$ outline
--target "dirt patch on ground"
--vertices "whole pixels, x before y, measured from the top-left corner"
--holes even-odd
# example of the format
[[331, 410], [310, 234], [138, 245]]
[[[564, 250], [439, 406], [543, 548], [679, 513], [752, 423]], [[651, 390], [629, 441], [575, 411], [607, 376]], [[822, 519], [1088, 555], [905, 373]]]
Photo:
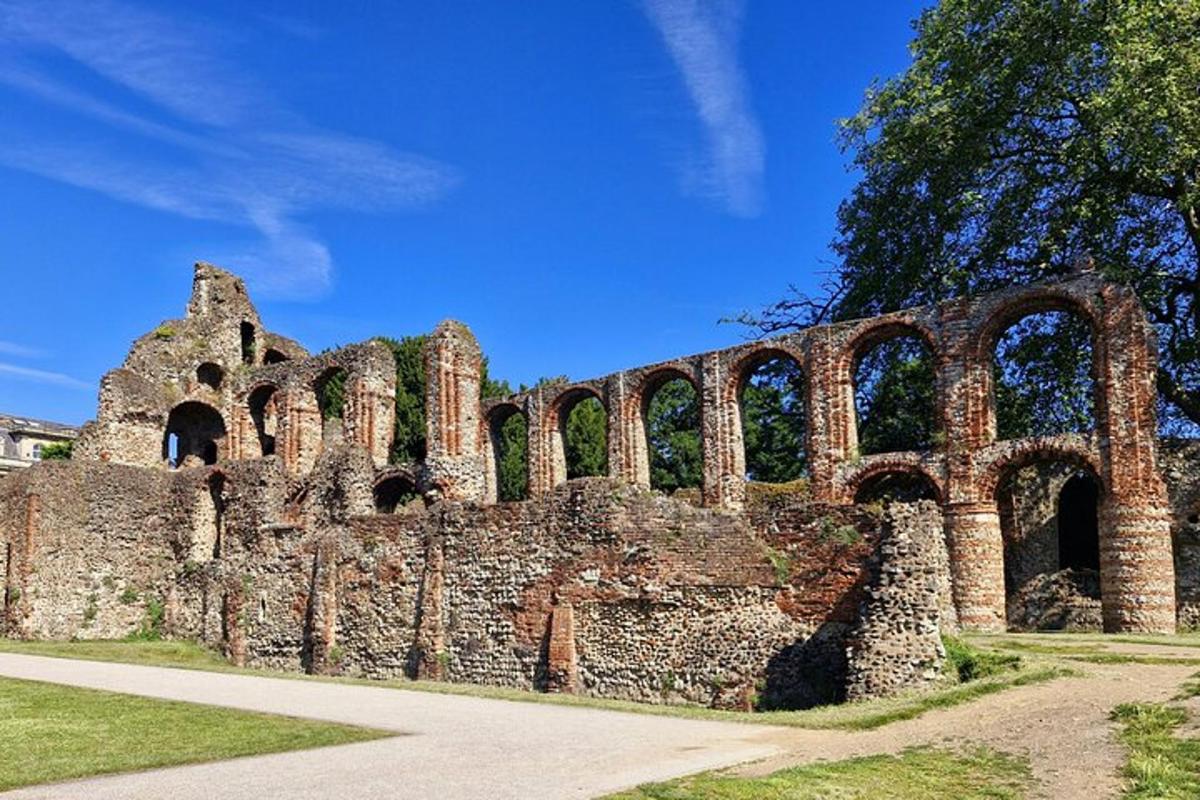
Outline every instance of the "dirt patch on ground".
[[[876, 753], [895, 753], [908, 747], [926, 745], [957, 747], [978, 744], [1029, 758], [1037, 785], [1036, 796], [1090, 800], [1118, 797], [1121, 787], [1120, 772], [1126, 753], [1115, 737], [1116, 728], [1109, 718], [1110, 711], [1121, 702], [1166, 701], [1176, 694], [1182, 681], [1200, 669], [1195, 665], [1090, 664], [1073, 662], [1069, 665], [1082, 674], [1045, 683], [1011, 689], [953, 708], [929, 712], [917, 719], [894, 723], [874, 731], [856, 732], [794, 730], [772, 736], [786, 750], [785, 754], [739, 768], [741, 774], [760, 775], [791, 766], [822, 760], [835, 760]], [[1162, 656], [1168, 648], [1149, 645], [1120, 644], [1120, 653]], [[1198, 656], [1196, 649], [1170, 648], [1182, 655]], [[1109, 652], [1118, 650], [1115, 643], [1107, 643]]]

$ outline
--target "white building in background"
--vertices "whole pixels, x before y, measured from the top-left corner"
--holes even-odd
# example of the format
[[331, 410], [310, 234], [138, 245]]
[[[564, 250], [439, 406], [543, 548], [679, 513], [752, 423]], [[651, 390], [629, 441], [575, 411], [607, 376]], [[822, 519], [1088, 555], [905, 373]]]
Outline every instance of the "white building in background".
[[54, 422], [0, 413], [0, 476], [16, 469], [27, 467], [41, 460], [43, 449], [46, 445], [74, 440], [79, 433], [79, 428]]

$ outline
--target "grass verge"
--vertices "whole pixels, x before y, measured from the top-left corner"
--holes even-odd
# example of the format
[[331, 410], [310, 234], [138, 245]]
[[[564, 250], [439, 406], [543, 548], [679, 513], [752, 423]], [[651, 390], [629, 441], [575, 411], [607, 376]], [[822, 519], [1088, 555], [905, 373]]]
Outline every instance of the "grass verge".
[[1156, 703], [1133, 703], [1119, 705], [1112, 713], [1112, 718], [1124, 726], [1119, 736], [1130, 752], [1123, 773], [1129, 782], [1124, 798], [1131, 800], [1192, 800], [1200, 796], [1200, 739], [1176, 736], [1176, 729], [1188, 721], [1188, 712], [1183, 708]]
[[382, 680], [360, 678], [312, 676], [280, 671], [235, 667], [211, 651], [189, 641], [162, 641], [96, 640], [88, 641], [25, 641], [0, 638], [0, 652], [247, 674], [290, 679], [324, 681], [513, 701], [543, 703], [665, 716], [818, 729], [864, 730], [916, 717], [935, 709], [947, 708], [1017, 686], [1029, 685], [1075, 674], [1067, 668], [1052, 666], [1006, 671], [996, 675], [925, 692], [917, 692], [884, 699], [825, 706], [800, 711], [738, 712], [683, 705], [658, 705], [571, 695], [547, 694], [502, 687], [398, 679]]
[[722, 773], [706, 773], [665, 783], [646, 785], [630, 791], [610, 796], [609, 800], [813, 800], [828, 798], [874, 800], [1016, 800], [1025, 797], [1032, 782], [1028, 761], [985, 749], [975, 749], [961, 752], [920, 748], [905, 751], [898, 755], [869, 756], [830, 763], [821, 763], [783, 770], [761, 778], [740, 777]]
[[0, 677], [0, 790], [73, 778], [364, 741], [394, 735], [386, 732], [330, 723], [177, 702]]

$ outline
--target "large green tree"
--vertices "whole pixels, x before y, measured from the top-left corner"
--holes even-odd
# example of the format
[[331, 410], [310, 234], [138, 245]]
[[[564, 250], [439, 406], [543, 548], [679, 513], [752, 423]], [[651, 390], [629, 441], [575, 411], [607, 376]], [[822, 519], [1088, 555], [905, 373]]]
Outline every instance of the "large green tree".
[[[911, 66], [901, 75], [870, 87], [860, 113], [841, 123], [842, 142], [861, 178], [840, 209], [835, 249], [840, 259], [826, 296], [816, 299], [793, 294], [756, 321], [767, 331], [865, 315], [1064, 274], [1088, 256], [1108, 278], [1129, 283], [1138, 291], [1159, 333], [1161, 364], [1158, 382], [1167, 429], [1195, 429], [1200, 413], [1200, 0], [943, 0], [916, 20]], [[1062, 362], [1072, 339], [1042, 328], [1044, 348], [1028, 348], [1024, 355]], [[1044, 373], [1046, 397], [1057, 383], [1070, 392], [1078, 369]]]
[[390, 463], [414, 462], [423, 459], [426, 453], [426, 434], [425, 401], [426, 380], [423, 351], [429, 336], [419, 335], [396, 339], [388, 337], [375, 337], [392, 351], [396, 367], [395, 414], [393, 442], [389, 458]]
[[651, 486], [668, 493], [681, 488], [692, 488], [701, 486], [703, 472], [700, 429], [700, 415], [699, 398], [692, 384], [685, 379], [677, 378], [667, 382], [652, 395], [647, 407], [646, 424]]
[[775, 358], [761, 365], [749, 376], [741, 392], [741, 414], [747, 479], [769, 483], [783, 483], [802, 477], [807, 472], [805, 394], [804, 376], [796, 362], [786, 358]]

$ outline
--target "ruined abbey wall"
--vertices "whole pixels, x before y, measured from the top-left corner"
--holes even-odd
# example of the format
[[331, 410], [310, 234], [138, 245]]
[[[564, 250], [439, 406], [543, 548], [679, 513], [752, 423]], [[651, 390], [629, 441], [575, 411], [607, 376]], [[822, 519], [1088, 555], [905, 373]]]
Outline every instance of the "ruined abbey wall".
[[[1200, 558], [1191, 521], [1198, 509], [1194, 446], [1161, 447], [1155, 440], [1153, 336], [1131, 291], [1092, 275], [831, 326], [486, 402], [480, 399], [481, 348], [464, 324], [444, 321], [430, 336], [425, 353], [428, 456], [419, 464], [387, 464], [394, 424], [395, 366], [389, 349], [374, 341], [316, 355], [264, 329], [238, 278], [198, 264], [186, 317], [164, 323], [135, 343], [125, 363], [102, 381], [97, 420], [85, 427], [72, 462], [39, 466], [0, 480], [0, 573], [5, 580], [0, 630], [15, 637], [110, 638], [136, 633], [193, 637], [218, 647], [237, 663], [372, 677], [412, 676], [663, 702], [684, 701], [734, 707], [813, 704], [844, 696], [887, 693], [935, 679], [942, 656], [938, 634], [959, 627], [998, 630], [1006, 621], [1006, 583], [1045, 571], [1053, 558], [1045, 511], [1067, 474], [1086, 473], [1099, 486], [1099, 602], [1106, 630], [1171, 631], [1177, 617], [1190, 622], [1200, 607]], [[1027, 440], [996, 440], [990, 357], [999, 333], [1025, 313], [1066, 309], [1089, 320], [1095, 341], [1097, 431]], [[940, 444], [928, 452], [859, 455], [855, 436], [852, 365], [865, 348], [902, 333], [919, 336], [936, 356]], [[806, 376], [810, 474], [801, 491], [748, 490], [738, 396], [751, 369], [780, 354], [796, 360]], [[676, 376], [692, 382], [700, 399], [704, 478], [697, 505], [650, 491], [645, 412], [652, 391]], [[567, 481], [563, 449], [564, 422], [574, 402], [596, 396], [607, 412], [609, 476]], [[514, 412], [527, 417], [530, 499], [496, 503], [496, 420]], [[934, 503], [869, 508], [853, 501], [870, 482], [892, 474], [921, 476], [931, 485]], [[1005, 490], [1025, 469], [1058, 463], [1014, 498]]]

